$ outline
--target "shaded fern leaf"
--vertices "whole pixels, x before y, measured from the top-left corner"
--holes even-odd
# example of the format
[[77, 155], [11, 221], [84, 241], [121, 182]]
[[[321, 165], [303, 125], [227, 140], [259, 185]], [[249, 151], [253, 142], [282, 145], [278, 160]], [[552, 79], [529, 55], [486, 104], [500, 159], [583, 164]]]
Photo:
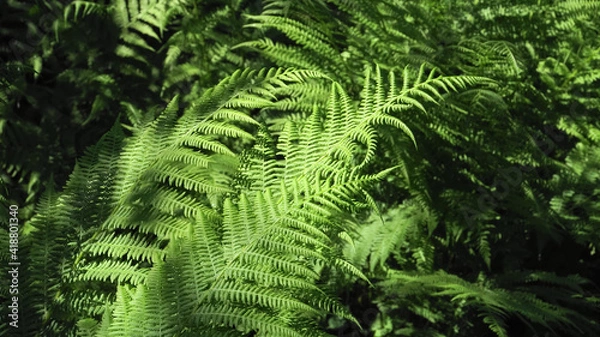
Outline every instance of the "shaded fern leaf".
[[[433, 292], [432, 296], [451, 296], [452, 302], [460, 302], [469, 306], [473, 306], [480, 312], [480, 316], [490, 329], [499, 336], [506, 336], [505, 320], [512, 314], [520, 319], [534, 331], [538, 327], [556, 334], [560, 331], [566, 331], [577, 330], [584, 335], [598, 329], [597, 323], [583, 320], [578, 312], [566, 306], [558, 306], [551, 298], [541, 294], [537, 295], [533, 289], [524, 290], [499, 288], [480, 276], [480, 281], [473, 283], [467, 281], [457, 276], [440, 271], [429, 274], [420, 274], [394, 270], [389, 272], [390, 278], [378, 284], [389, 292], [399, 294], [403, 293], [405, 289], [422, 293]], [[560, 283], [572, 283], [558, 277], [544, 274], [541, 279], [554, 280]], [[578, 299], [579, 305], [589, 306], [584, 300]], [[556, 291], [562, 292], [567, 289], [555, 288]]]

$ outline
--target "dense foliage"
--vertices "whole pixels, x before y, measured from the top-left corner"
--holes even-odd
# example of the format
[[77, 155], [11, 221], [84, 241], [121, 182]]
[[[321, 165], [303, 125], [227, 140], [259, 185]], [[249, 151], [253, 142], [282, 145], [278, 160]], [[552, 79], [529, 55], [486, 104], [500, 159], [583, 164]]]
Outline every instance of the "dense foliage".
[[[600, 336], [600, 53], [600, 0], [493, 1], [199, 0], [9, 1], [0, 2], [0, 198], [2, 223], [19, 218], [18, 250], [9, 250], [9, 226], [1, 228], [3, 276], [19, 256], [18, 329], [2, 320], [0, 335], [23, 336]], [[2, 286], [2, 317], [8, 317], [14, 294]]]

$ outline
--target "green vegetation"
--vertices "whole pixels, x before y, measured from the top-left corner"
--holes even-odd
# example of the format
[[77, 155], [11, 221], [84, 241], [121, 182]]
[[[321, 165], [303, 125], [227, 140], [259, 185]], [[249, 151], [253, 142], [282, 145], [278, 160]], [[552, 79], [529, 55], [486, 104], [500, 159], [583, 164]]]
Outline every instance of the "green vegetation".
[[11, 262], [18, 258], [18, 325], [10, 315], [15, 293], [1, 286], [0, 335], [13, 336], [524, 336], [600, 336], [600, 15], [600, 0], [502, 1], [193, 0], [9, 1], [0, 2], [0, 198], [2, 223], [18, 223], [18, 250], [8, 242], [16, 236], [7, 225], [0, 229], [3, 283], [10, 283]]

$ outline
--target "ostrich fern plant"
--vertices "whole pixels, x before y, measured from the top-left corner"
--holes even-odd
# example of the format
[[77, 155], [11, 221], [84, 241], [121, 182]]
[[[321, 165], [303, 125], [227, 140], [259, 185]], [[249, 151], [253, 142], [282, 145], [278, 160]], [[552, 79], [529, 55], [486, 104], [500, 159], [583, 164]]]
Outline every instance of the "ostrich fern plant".
[[[450, 97], [441, 105], [400, 115], [419, 143], [419, 152], [406, 146], [402, 139], [380, 137], [377, 155], [400, 166], [402, 175], [392, 177], [375, 196], [402, 226], [380, 221], [375, 217], [362, 227], [356, 243], [346, 247], [346, 253], [370, 276], [390, 281], [386, 269], [418, 272], [425, 285], [443, 283], [445, 287], [466, 288], [439, 276], [438, 268], [460, 276], [460, 281], [506, 297], [501, 309], [496, 311], [485, 296], [464, 294], [454, 297], [458, 306], [451, 320], [447, 315], [452, 309], [433, 296], [405, 299], [393, 289], [403, 289], [405, 279], [397, 278], [374, 300], [394, 329], [385, 331], [402, 335], [460, 335], [470, 330], [474, 335], [482, 333], [481, 326], [467, 327], [462, 323], [472, 315], [482, 315], [486, 326], [500, 336], [513, 333], [519, 323], [507, 322], [506, 317], [520, 317], [535, 332], [560, 335], [568, 331], [574, 335], [597, 334], [597, 301], [592, 295], [575, 305], [571, 301], [577, 292], [562, 284], [595, 292], [593, 285], [554, 275], [559, 269], [551, 264], [568, 259], [555, 254], [543, 259], [541, 252], [566, 237], [581, 240], [578, 250], [594, 254], [594, 239], [589, 235], [594, 224], [592, 203], [570, 200], [584, 198], [571, 190], [561, 195], [549, 178], [555, 173], [557, 182], [569, 185], [562, 177], [571, 175], [552, 157], [539, 145], [568, 135], [547, 132], [549, 124], [569, 132], [577, 131], [572, 124], [567, 128], [561, 115], [565, 113], [561, 100], [585, 102], [588, 114], [597, 114], [596, 104], [597, 90], [586, 85], [596, 78], [592, 66], [597, 53], [585, 44], [597, 40], [597, 29], [585, 26], [598, 21], [593, 10], [600, 5], [599, 1], [534, 1], [516, 4], [493, 2], [454, 2], [451, 7], [428, 1], [417, 4], [399, 0], [363, 2], [336, 0], [287, 2], [268, 0], [262, 14], [250, 17], [249, 27], [262, 33], [261, 39], [241, 43], [239, 47], [257, 51], [280, 66], [290, 65], [315, 67], [340, 81], [352, 92], [364, 78], [356, 71], [364, 60], [374, 60], [387, 69], [399, 64], [423, 63], [428, 67], [438, 66], [444, 74], [465, 74], [495, 77], [502, 85], [496, 92], [477, 90]], [[584, 216], [571, 217], [576, 230], [564, 226], [571, 221], [558, 220], [554, 210], [564, 211], [567, 205], [585, 205]], [[400, 317], [415, 315], [424, 320], [422, 330], [397, 328], [415, 324]], [[511, 282], [498, 282], [509, 289], [498, 289], [494, 283], [504, 277], [510, 273]], [[542, 273], [546, 279], [530, 282], [529, 274]], [[570, 93], [575, 83], [586, 86], [576, 95]], [[518, 180], [503, 176], [507, 171], [518, 172]], [[570, 142], [562, 141], [560, 153], [564, 153]], [[573, 313], [585, 307], [590, 316]], [[542, 271], [530, 270], [540, 267], [542, 259], [547, 261]], [[597, 191], [587, 187], [586, 194], [593, 196]], [[587, 149], [586, 156], [593, 158], [593, 149]], [[573, 262], [580, 261], [576, 253], [570, 256]], [[571, 72], [562, 63], [573, 64]], [[456, 322], [455, 326], [444, 326], [445, 322]], [[524, 272], [512, 274], [513, 268]], [[421, 283], [409, 283], [408, 288]]]
[[[547, 259], [547, 242], [572, 235], [580, 251], [597, 251], [597, 199], [598, 133], [594, 118], [562, 118], [559, 111], [575, 98], [590, 112], [596, 108], [597, 46], [588, 42], [598, 35], [589, 20], [600, 2], [574, 0], [513, 5], [484, 2], [453, 2], [451, 7], [434, 2], [321, 0], [317, 1], [114, 0], [101, 2], [48, 0], [43, 3], [56, 20], [50, 20], [38, 46], [21, 54], [23, 60], [0, 65], [0, 152], [8, 158], [0, 178], [10, 189], [18, 184], [29, 197], [21, 215], [28, 219], [40, 184], [57, 165], [41, 168], [45, 155], [13, 150], [10, 142], [37, 149], [37, 140], [51, 139], [64, 155], [52, 154], [54, 163], [67, 168], [81, 136], [61, 143], [56, 128], [78, 126], [104, 133], [122, 110], [112, 128], [80, 159], [61, 193], [49, 183], [33, 219], [22, 227], [19, 251], [24, 261], [20, 276], [22, 336], [328, 336], [340, 321], [366, 334], [420, 336], [515, 335], [520, 323], [539, 334], [598, 335], [596, 289], [578, 275], [557, 276], [547, 264], [562, 261], [575, 272], [594, 274], [578, 265], [574, 256]], [[2, 5], [3, 38], [20, 35], [42, 16], [41, 5], [10, 0]], [[551, 179], [524, 172], [511, 185], [510, 197], [483, 208], [478, 193], [500, 195], [494, 170], [506, 168], [549, 168]], [[552, 158], [538, 148], [536, 127], [553, 123], [570, 138]], [[234, 72], [248, 66], [268, 66], [308, 68]], [[364, 305], [378, 308], [375, 320], [365, 318]], [[2, 190], [0, 204], [16, 199]], [[501, 85], [493, 85], [481, 76], [496, 78]], [[42, 125], [34, 126], [37, 114], [43, 115]], [[7, 241], [8, 232], [0, 228], [0, 239]], [[3, 322], [0, 336], [10, 328]], [[598, 264], [586, 257], [592, 270]], [[17, 42], [8, 52], [20, 50]]]
[[[412, 132], [392, 113], [422, 107], [420, 100], [438, 101], [443, 93], [489, 82], [485, 78], [425, 76], [423, 67], [413, 75], [406, 68], [399, 84], [391, 72], [387, 83], [379, 69], [367, 71], [362, 103], [355, 107], [342, 87], [317, 71], [277, 70], [235, 73], [180, 112], [176, 99], [153, 121], [131, 114], [129, 132], [117, 125], [80, 161], [64, 192], [58, 195], [50, 191], [32, 223], [30, 277], [40, 297], [32, 299], [32, 308], [40, 318], [40, 327], [45, 336], [73, 334], [76, 319], [80, 330], [100, 336], [171, 336], [178, 335], [243, 336], [253, 331], [263, 335], [292, 336], [324, 336], [317, 324], [327, 312], [357, 322], [328, 289], [321, 287], [323, 270], [334, 269], [343, 275], [367, 279], [342, 253], [343, 243], [351, 239], [358, 229], [354, 215], [362, 208], [376, 207], [368, 190], [395, 167], [390, 167], [371, 175], [363, 171], [373, 161], [380, 126], [388, 126], [412, 140]], [[320, 105], [317, 101], [311, 114], [266, 127], [247, 115], [250, 109], [277, 108], [277, 102], [290, 97], [301, 99], [320, 81], [331, 87]], [[98, 325], [93, 321], [105, 312], [104, 318]], [[239, 154], [236, 149], [245, 147], [249, 149]]]

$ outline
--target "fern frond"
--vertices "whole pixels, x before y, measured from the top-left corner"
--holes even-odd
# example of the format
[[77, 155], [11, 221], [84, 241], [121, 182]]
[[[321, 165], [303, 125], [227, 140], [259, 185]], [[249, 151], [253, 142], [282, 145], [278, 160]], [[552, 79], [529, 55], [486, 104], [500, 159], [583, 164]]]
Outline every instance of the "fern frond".
[[115, 21], [123, 31], [121, 38], [127, 43], [132, 45], [151, 50], [153, 49], [144, 39], [145, 36], [159, 41], [166, 24], [167, 12], [167, 2], [163, 0], [149, 1], [142, 2], [138, 0], [116, 0], [112, 7]]
[[160, 243], [148, 243], [146, 238], [127, 235], [121, 235], [117, 236], [113, 233], [107, 233], [97, 237], [98, 242], [89, 244], [87, 250], [91, 256], [100, 255], [105, 255], [112, 258], [124, 258], [128, 260], [134, 260], [147, 261], [151, 263], [155, 263], [164, 259], [165, 253], [160, 247]]
[[76, 21], [81, 18], [83, 18], [91, 14], [102, 13], [107, 13], [109, 10], [107, 6], [100, 4], [88, 1], [76, 0], [67, 5], [64, 10], [64, 20], [67, 20], [72, 17], [73, 20]]
[[500, 336], [506, 336], [505, 319], [510, 315], [514, 315], [523, 320], [527, 324], [533, 323], [556, 333], [560, 330], [566, 331], [572, 329], [578, 329], [579, 314], [569, 308], [544, 301], [543, 299], [530, 292], [497, 288], [481, 283], [470, 283], [454, 275], [438, 272], [431, 274], [413, 274], [400, 271], [390, 271], [390, 279], [379, 284], [393, 293], [402, 293], [405, 286], [420, 285], [422, 292], [427, 292], [427, 289], [434, 290], [434, 296], [452, 296], [452, 302], [463, 301], [478, 308], [481, 312], [480, 316], [490, 329]]
[[313, 52], [314, 54], [322, 56], [335, 61], [339, 61], [339, 64], [343, 64], [343, 60], [341, 58], [339, 53], [326, 43], [327, 37], [319, 32], [297, 21], [278, 16], [259, 15], [257, 16], [248, 16], [249, 19], [258, 23], [247, 24], [246, 27], [251, 27], [263, 29], [276, 28], [282, 31], [291, 39], [299, 43]]
[[135, 285], [142, 284], [146, 277], [147, 272], [128, 262], [110, 261], [104, 261], [97, 263], [93, 262], [86, 265], [85, 267], [81, 268], [82, 272], [81, 275], [74, 281], [107, 281], [115, 283], [129, 283]]

